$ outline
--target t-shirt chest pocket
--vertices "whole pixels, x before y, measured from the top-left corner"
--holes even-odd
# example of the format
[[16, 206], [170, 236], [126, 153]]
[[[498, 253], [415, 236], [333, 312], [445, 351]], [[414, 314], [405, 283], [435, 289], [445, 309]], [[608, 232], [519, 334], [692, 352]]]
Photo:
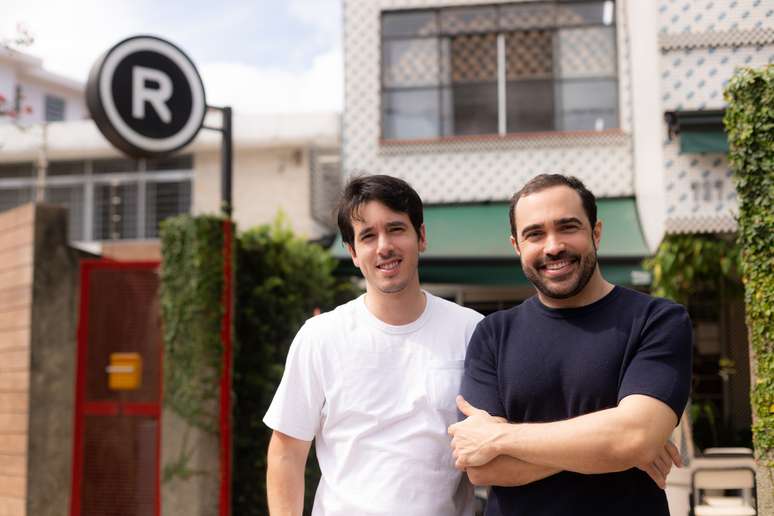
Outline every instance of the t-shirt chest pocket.
[[435, 408], [452, 412], [456, 412], [456, 396], [460, 391], [461, 382], [464, 371], [464, 359], [453, 360], [440, 359], [436, 360], [431, 360], [428, 365], [426, 381], [427, 383], [427, 394], [431, 405]]

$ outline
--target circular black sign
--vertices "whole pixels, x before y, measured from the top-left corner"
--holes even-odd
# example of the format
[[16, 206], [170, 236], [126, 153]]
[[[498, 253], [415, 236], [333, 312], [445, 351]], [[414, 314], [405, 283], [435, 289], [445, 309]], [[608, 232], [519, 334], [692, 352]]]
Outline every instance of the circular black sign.
[[150, 157], [168, 154], [185, 146], [195, 137], [202, 125], [206, 109], [204, 89], [201, 79], [192, 61], [175, 45], [154, 36], [134, 36], [118, 43], [99, 58], [92, 68], [87, 85], [86, 100], [92, 116], [103, 135], [114, 145], [126, 153], [136, 157]]

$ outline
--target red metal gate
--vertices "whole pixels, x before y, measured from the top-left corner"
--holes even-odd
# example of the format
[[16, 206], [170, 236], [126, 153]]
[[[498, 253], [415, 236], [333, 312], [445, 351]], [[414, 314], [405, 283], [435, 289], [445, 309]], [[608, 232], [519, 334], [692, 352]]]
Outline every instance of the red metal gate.
[[[72, 483], [70, 516], [160, 516], [160, 434], [161, 366], [162, 340], [160, 319], [158, 262], [121, 262], [91, 260], [81, 262], [81, 276]], [[118, 380], [132, 377], [135, 371], [141, 371], [138, 385]], [[139, 356], [141, 366], [134, 363]], [[128, 357], [132, 362], [120, 362]]]

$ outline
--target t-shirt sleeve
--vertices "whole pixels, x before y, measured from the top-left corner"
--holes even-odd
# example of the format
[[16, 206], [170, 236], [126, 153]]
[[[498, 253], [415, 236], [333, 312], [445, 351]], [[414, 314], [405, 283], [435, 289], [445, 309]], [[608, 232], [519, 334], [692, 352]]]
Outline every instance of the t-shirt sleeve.
[[[499, 391], [497, 368], [497, 354], [492, 337], [489, 331], [485, 320], [478, 324], [469, 342], [464, 365], [464, 374], [461, 387], [461, 393], [466, 400], [474, 406], [484, 410], [494, 416], [506, 417]], [[458, 416], [461, 420], [464, 416], [458, 412]]]
[[625, 371], [618, 395], [618, 402], [628, 395], [639, 394], [650, 396], [663, 402], [673, 409], [679, 421], [689, 396], [692, 373], [692, 328], [688, 314], [683, 306], [673, 303], [666, 303], [656, 308], [644, 324], [637, 349]]
[[324, 400], [324, 393], [320, 376], [321, 370], [315, 348], [316, 340], [308, 325], [304, 325], [299, 331], [290, 346], [282, 379], [276, 391], [272, 402], [263, 419], [267, 426], [297, 439], [312, 441], [319, 427]]

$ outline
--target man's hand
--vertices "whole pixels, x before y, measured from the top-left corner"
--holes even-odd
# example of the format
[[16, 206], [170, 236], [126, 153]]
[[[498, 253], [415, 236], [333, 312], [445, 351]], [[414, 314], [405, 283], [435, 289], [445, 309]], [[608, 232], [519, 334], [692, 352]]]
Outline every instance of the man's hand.
[[499, 454], [491, 444], [499, 433], [499, 427], [506, 421], [501, 418], [493, 417], [485, 411], [474, 407], [459, 394], [456, 399], [457, 407], [468, 418], [449, 427], [448, 432], [452, 438], [451, 445], [455, 462], [455, 467], [460, 470], [470, 467], [483, 465], [489, 462]]
[[682, 467], [682, 460], [679, 451], [672, 442], [667, 441], [660, 453], [652, 463], [636, 466], [641, 470], [647, 473], [661, 489], [665, 489], [666, 485], [666, 478], [670, 471], [673, 464], [678, 467]]

